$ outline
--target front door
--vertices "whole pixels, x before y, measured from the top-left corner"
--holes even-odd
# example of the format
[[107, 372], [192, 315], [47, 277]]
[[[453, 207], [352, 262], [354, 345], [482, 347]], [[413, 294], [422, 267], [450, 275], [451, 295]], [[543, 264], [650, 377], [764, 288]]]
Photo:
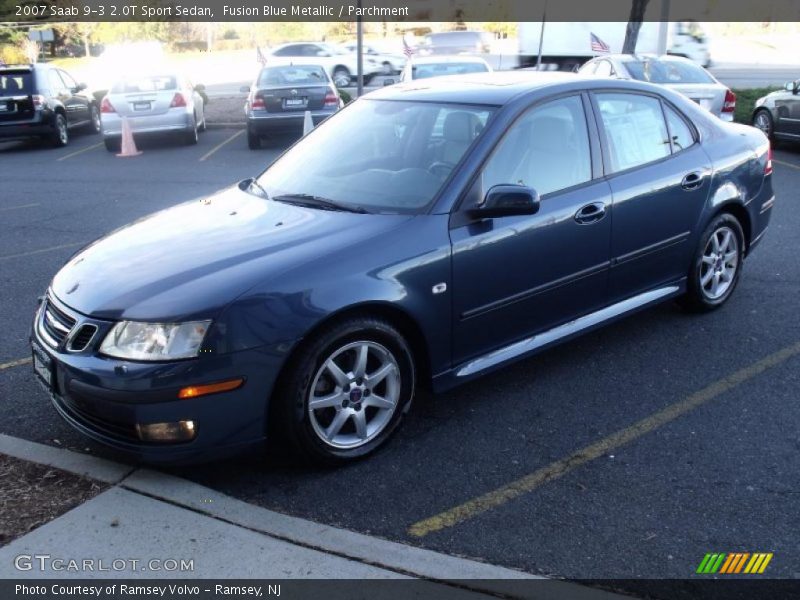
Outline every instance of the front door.
[[592, 154], [582, 96], [574, 95], [534, 106], [516, 121], [498, 144], [461, 206], [461, 212], [483, 199], [490, 188], [499, 184], [527, 185], [537, 191], [541, 199], [539, 211], [533, 215], [471, 220], [462, 212], [455, 213], [451, 221], [451, 239], [453, 247], [454, 363], [458, 364], [550, 328], [601, 307], [607, 302], [607, 281], [611, 227], [611, 201], [609, 184], [604, 180], [592, 178]]

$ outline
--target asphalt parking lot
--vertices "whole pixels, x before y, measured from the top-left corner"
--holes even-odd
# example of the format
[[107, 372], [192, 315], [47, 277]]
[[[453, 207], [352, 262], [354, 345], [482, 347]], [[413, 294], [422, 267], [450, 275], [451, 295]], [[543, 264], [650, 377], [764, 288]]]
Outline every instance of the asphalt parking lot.
[[[800, 146], [781, 146], [775, 153], [776, 205], [766, 240], [747, 262], [737, 291], [722, 311], [692, 317], [667, 303], [438, 397], [421, 392], [404, 428], [384, 450], [368, 460], [340, 470], [310, 469], [277, 451], [174, 472], [231, 495], [282, 512], [375, 535], [542, 574], [576, 578], [680, 578], [692, 576], [707, 552], [773, 552], [768, 574], [773, 577], [799, 577], [800, 415], [797, 390], [800, 383], [800, 266], [796, 249], [800, 240]], [[30, 371], [27, 332], [36, 301], [57, 269], [80, 247], [107, 232], [154, 211], [213, 192], [264, 169], [288, 142], [251, 152], [240, 130], [218, 129], [203, 133], [197, 147], [158, 142], [142, 145], [142, 156], [119, 159], [106, 151], [97, 136], [76, 136], [67, 148], [54, 149], [32, 144], [0, 144], [0, 399], [0, 432], [40, 442], [114, 456], [82, 438], [58, 418]]]

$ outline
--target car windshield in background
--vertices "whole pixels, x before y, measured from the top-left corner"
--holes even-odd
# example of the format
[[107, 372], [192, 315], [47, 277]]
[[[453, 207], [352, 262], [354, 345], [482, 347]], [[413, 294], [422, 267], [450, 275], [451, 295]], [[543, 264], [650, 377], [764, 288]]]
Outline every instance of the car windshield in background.
[[117, 82], [111, 88], [111, 93], [126, 93], [149, 92], [155, 92], [167, 90], [173, 90], [177, 88], [177, 80], [175, 76], [165, 75], [161, 76], [154, 76], [136, 77]]
[[633, 78], [657, 84], [697, 84], [714, 83], [714, 81], [706, 71], [700, 67], [687, 63], [674, 61], [640, 60], [631, 60], [624, 63]]
[[277, 66], [264, 68], [259, 75], [258, 86], [291, 85], [318, 84], [327, 82], [327, 78], [325, 72], [321, 67], [313, 66]]
[[324, 123], [300, 141], [259, 177], [258, 181], [270, 197], [299, 196], [324, 198], [345, 206], [362, 208], [371, 212], [398, 213], [419, 213], [432, 202], [452, 170], [483, 130], [494, 108], [483, 106], [361, 99]]
[[0, 95], [5, 96], [11, 96], [23, 94], [27, 95], [33, 92], [33, 79], [31, 71], [2, 71], [0, 74]]
[[422, 79], [450, 75], [464, 74], [485, 72], [489, 69], [482, 63], [466, 62], [461, 63], [455, 62], [448, 63], [441, 63], [417, 65], [412, 67], [412, 79]]

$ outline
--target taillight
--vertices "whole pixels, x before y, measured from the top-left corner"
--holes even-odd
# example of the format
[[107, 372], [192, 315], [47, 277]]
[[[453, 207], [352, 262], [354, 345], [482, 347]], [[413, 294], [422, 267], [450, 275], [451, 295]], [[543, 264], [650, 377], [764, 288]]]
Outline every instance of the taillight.
[[766, 163], [764, 171], [764, 176], [772, 174], [773, 170], [773, 163], [772, 165], [773, 153], [771, 145], [768, 150]]
[[265, 110], [266, 106], [263, 98], [259, 97], [253, 97], [250, 101], [250, 106], [252, 110]]
[[114, 113], [116, 112], [113, 106], [107, 97], [104, 97], [101, 102], [101, 113]]
[[181, 107], [187, 107], [186, 101], [184, 97], [181, 93], [176, 93], [174, 96], [170, 105], [170, 108]]
[[727, 113], [731, 113], [735, 111], [736, 103], [736, 95], [729, 89], [727, 89], [723, 105], [722, 112]]
[[31, 95], [34, 110], [41, 110], [47, 106], [46, 98], [42, 95]]
[[339, 98], [337, 94], [333, 90], [329, 90], [326, 95], [324, 99], [324, 106], [338, 106], [339, 102]]

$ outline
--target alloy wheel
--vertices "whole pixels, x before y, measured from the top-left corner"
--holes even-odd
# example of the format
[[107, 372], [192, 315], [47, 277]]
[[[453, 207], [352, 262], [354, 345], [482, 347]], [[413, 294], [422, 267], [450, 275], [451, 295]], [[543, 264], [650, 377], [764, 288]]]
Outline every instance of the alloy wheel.
[[771, 128], [770, 117], [766, 112], [762, 110], [756, 115], [754, 125], [769, 137], [771, 134]]
[[401, 376], [398, 361], [386, 347], [371, 341], [357, 341], [340, 347], [324, 360], [314, 376], [307, 402], [307, 411], [313, 430], [322, 442], [337, 449], [353, 449], [364, 445], [380, 434], [388, 425], [398, 407], [401, 390]]
[[58, 140], [61, 145], [66, 145], [68, 142], [68, 130], [66, 121], [63, 117], [59, 116], [57, 119], [56, 123]]
[[736, 234], [729, 226], [722, 226], [713, 232], [706, 245], [702, 257], [702, 262], [699, 275], [700, 285], [704, 295], [711, 300], [719, 299], [729, 290], [734, 281], [739, 264], [739, 242]]

